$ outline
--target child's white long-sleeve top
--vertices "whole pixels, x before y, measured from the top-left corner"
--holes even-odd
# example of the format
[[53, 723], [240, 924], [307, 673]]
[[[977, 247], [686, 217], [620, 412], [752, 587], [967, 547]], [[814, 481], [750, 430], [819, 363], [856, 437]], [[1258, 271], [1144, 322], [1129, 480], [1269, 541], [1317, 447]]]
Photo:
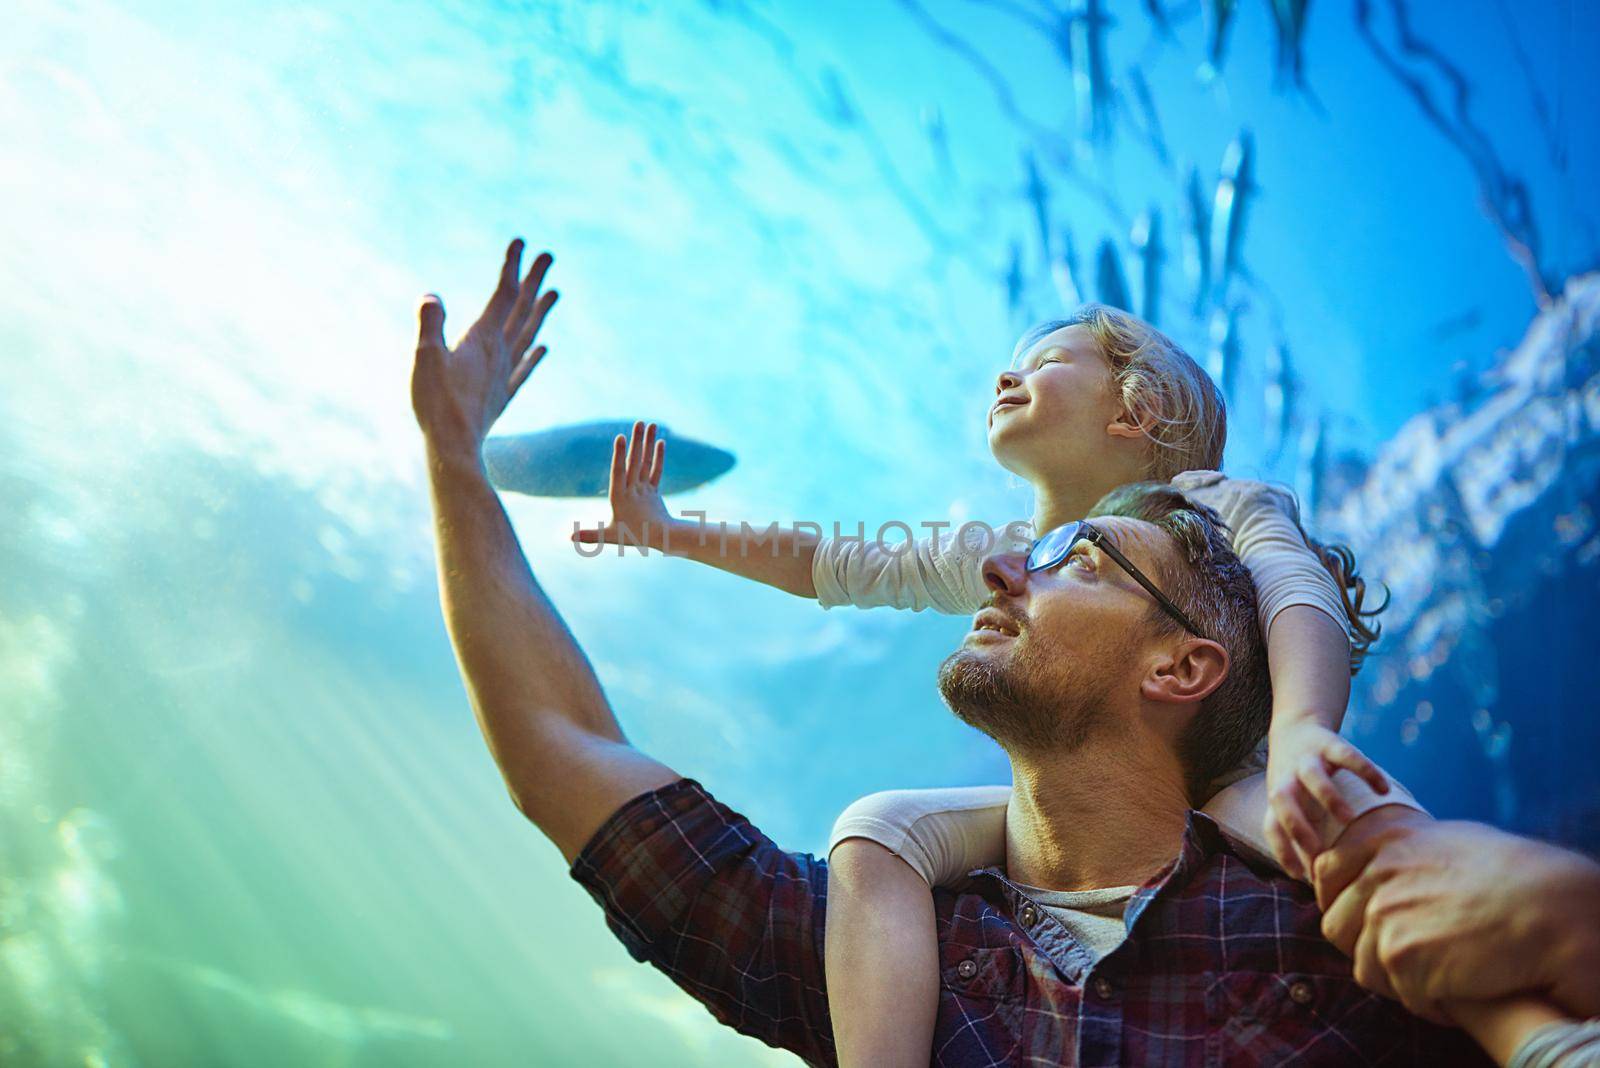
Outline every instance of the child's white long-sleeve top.
[[[822, 539], [816, 550], [812, 571], [819, 602], [826, 608], [847, 605], [973, 614], [992, 597], [982, 575], [982, 560], [994, 551], [1026, 552], [1036, 532], [1028, 521], [1017, 521], [998, 530], [974, 525], [891, 549], [864, 539]], [[1232, 548], [1250, 570], [1256, 586], [1261, 632], [1266, 641], [1276, 614], [1293, 605], [1309, 605], [1325, 612], [1349, 633], [1341, 591], [1304, 538], [1294, 497], [1262, 482], [1231, 479], [1216, 471], [1189, 471], [1172, 478], [1171, 484], [1191, 499], [1215, 509], [1229, 528]], [[867, 837], [902, 855], [935, 886], [1003, 857], [1003, 811], [1009, 787], [975, 787], [946, 790], [894, 791], [873, 795], [853, 804], [835, 825], [830, 847], [847, 837]], [[1264, 744], [1245, 764], [1216, 782], [1219, 791], [1204, 809], [1231, 833], [1271, 857], [1261, 830], [1266, 813]], [[1334, 781], [1358, 815], [1385, 803], [1419, 806], [1392, 778], [1390, 794], [1378, 796], [1351, 773], [1339, 773]], [[1330, 843], [1343, 828], [1324, 821], [1324, 843]]]
[[[823, 539], [816, 548], [812, 571], [819, 602], [825, 608], [847, 605], [862, 607], [889, 606], [917, 611], [929, 608], [948, 614], [974, 614], [991, 599], [980, 568], [985, 557], [996, 551], [1026, 552], [1035, 534], [1029, 521], [1019, 520], [992, 532], [981, 526], [963, 528], [890, 549], [865, 539]], [[1302, 535], [1295, 501], [1291, 495], [1261, 482], [1231, 479], [1216, 471], [1189, 471], [1172, 478], [1171, 484], [1191, 499], [1215, 509], [1229, 527], [1232, 548], [1250, 570], [1256, 586], [1263, 641], [1268, 638], [1272, 619], [1283, 609], [1300, 603], [1321, 609], [1344, 628], [1347, 624], [1341, 593]]]

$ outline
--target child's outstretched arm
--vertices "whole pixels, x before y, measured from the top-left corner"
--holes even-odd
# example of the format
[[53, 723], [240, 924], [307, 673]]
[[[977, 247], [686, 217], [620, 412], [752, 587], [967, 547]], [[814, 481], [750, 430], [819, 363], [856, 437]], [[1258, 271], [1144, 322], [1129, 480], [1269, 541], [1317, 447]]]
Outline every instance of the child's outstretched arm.
[[691, 559], [808, 599], [818, 596], [811, 576], [819, 536], [796, 529], [762, 530], [759, 543], [738, 537], [740, 528], [730, 526], [733, 536], [725, 536], [718, 524], [672, 517], [658, 489], [665, 462], [666, 441], [658, 439], [656, 423], [635, 422], [630, 439], [620, 435], [614, 440], [608, 496], [613, 512], [611, 521], [597, 528], [579, 528], [571, 537], [575, 543], [633, 546]]
[[814, 524], [762, 528], [671, 517], [659, 491], [666, 443], [657, 439], [655, 424], [635, 423], [630, 440], [619, 435], [614, 443], [609, 494], [613, 515], [610, 524], [574, 531], [573, 540], [580, 544], [630, 545], [683, 556], [818, 602], [824, 606], [893, 607], [918, 611], [929, 608], [949, 614], [974, 614], [991, 596], [980, 571], [982, 560], [991, 548], [1013, 548], [1026, 543], [1023, 524], [1013, 524], [1000, 531], [969, 530], [889, 545], [864, 536], [823, 538]]

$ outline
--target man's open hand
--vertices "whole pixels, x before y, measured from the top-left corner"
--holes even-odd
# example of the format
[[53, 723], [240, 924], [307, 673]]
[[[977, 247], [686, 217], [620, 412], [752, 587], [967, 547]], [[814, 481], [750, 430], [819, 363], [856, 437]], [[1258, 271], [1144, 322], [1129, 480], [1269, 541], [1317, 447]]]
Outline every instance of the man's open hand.
[[489, 430], [547, 350], [543, 345], [530, 349], [546, 315], [559, 297], [555, 291], [539, 292], [554, 257], [543, 251], [518, 283], [524, 243], [519, 237], [509, 244], [498, 284], [479, 318], [451, 350], [446, 344], [443, 331], [445, 312], [439, 296], [429, 293], [419, 308], [420, 329], [412, 380], [412, 400], [416, 417], [430, 448], [477, 457]]

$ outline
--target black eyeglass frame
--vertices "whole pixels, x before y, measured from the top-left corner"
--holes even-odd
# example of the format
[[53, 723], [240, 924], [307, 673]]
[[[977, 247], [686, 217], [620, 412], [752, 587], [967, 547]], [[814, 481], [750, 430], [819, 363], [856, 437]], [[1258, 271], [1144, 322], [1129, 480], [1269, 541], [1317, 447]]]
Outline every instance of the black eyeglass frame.
[[[1124, 556], [1101, 530], [1086, 521], [1080, 520], [1058, 526], [1034, 541], [1030, 547], [1026, 568], [1029, 573], [1050, 569], [1062, 563], [1079, 541], [1086, 541], [1102, 551], [1121, 567], [1149, 593], [1172, 618], [1197, 637], [1212, 640], [1169, 598], [1129, 560]], [[1041, 548], [1059, 536], [1063, 539], [1059, 551], [1051, 551], [1047, 558], [1041, 554]]]

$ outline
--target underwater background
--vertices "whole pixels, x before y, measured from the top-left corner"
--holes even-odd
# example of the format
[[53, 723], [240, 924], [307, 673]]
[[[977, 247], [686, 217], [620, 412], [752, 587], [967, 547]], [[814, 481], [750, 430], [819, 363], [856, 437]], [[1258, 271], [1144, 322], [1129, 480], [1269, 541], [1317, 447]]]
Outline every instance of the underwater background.
[[[1214, 371], [1230, 399], [1229, 472], [1293, 485], [1316, 531], [1347, 540], [1393, 596], [1382, 639], [1357, 680], [1346, 731], [1440, 816], [1470, 818], [1600, 852], [1600, 726], [1592, 678], [1600, 603], [1600, 153], [1591, 70], [1600, 8], [1577, 0], [1247, 2], [990, 0], [261, 5], [19, 0], [0, 39], [0, 951], [0, 1065], [711, 1065], [796, 1063], [732, 1032], [623, 950], [551, 846], [511, 805], [473, 722], [439, 615], [421, 451], [407, 396], [418, 297], [439, 291], [456, 337], [488, 294], [510, 235], [556, 253], [549, 354], [499, 425], [507, 434], [604, 419], [651, 418], [736, 456], [734, 469], [668, 503], [751, 524], [1011, 521], [1030, 500], [987, 454], [983, 414], [1020, 331], [1087, 298], [1108, 299], [1153, 318]], [[635, 744], [706, 785], [788, 848], [820, 852], [838, 810], [873, 789], [1006, 781], [1004, 756], [940, 705], [933, 672], [969, 622], [925, 613], [831, 610], [678, 559], [578, 555], [568, 535], [605, 514], [604, 500], [506, 496], [535, 572], [586, 649]]]

